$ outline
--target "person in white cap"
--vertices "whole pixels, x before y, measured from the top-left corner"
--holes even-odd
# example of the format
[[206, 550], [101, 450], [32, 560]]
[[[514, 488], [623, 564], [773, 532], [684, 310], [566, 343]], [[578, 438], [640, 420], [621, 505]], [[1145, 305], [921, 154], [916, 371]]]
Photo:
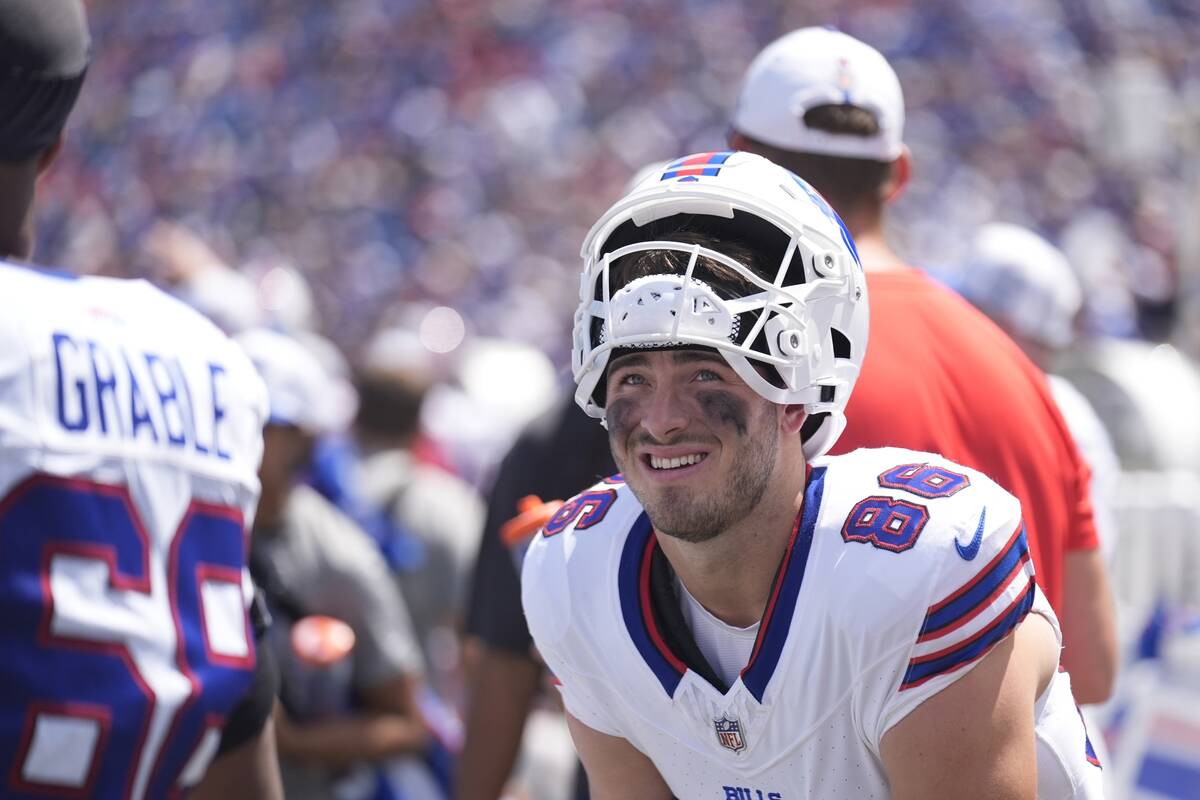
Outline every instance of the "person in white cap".
[[[261, 470], [262, 494], [251, 535], [250, 566], [256, 582], [262, 587], [276, 623], [268, 640], [280, 661], [283, 683], [276, 727], [285, 796], [302, 800], [333, 800], [340, 777], [355, 774], [352, 768], [372, 769], [394, 758], [422, 752], [431, 737], [416, 705], [424, 671], [421, 654], [403, 598], [377, 546], [364, 531], [315, 490], [299, 481], [317, 436], [338, 430], [350, 421], [344, 405], [331, 402], [330, 377], [316, 356], [296, 339], [268, 329], [254, 329], [235, 338], [266, 383], [270, 411], [264, 431], [264, 446]], [[313, 615], [332, 617], [348, 624], [356, 637], [343, 706], [333, 714], [321, 698], [310, 696], [293, 676], [305, 673], [289, 641], [293, 624]]]
[[1063, 663], [1072, 675], [1077, 699], [1095, 703], [1109, 697], [1116, 673], [1117, 651], [1113, 604], [1090, 501], [1088, 468], [1053, 401], [1043, 375], [1008, 337], [969, 304], [906, 263], [890, 248], [884, 234], [885, 207], [902, 192], [912, 173], [911, 159], [903, 143], [904, 102], [898, 78], [884, 57], [871, 46], [834, 29], [813, 27], [791, 32], [767, 46], [748, 67], [732, 119], [731, 146], [764, 155], [809, 181], [842, 217], [858, 248], [872, 297], [871, 343], [860, 381], [846, 412], [847, 428], [832, 453], [847, 453], [859, 447], [897, 446], [938, 453], [989, 475], [1022, 501], [1039, 581], [1061, 619], [1065, 645]]

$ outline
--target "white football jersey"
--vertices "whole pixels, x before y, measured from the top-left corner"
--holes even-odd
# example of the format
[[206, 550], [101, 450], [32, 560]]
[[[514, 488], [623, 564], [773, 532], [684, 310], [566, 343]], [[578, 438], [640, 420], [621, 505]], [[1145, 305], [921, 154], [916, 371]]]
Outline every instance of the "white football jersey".
[[267, 412], [265, 388], [242, 351], [201, 315], [142, 281], [68, 276], [0, 262], [0, 609], [0, 763], [6, 765], [4, 797], [162, 798], [198, 781], [217, 748], [225, 717], [247, 692], [255, 667], [254, 641], [247, 611], [251, 589], [245, 568], [246, 530], [257, 505], [262, 426]]
[[[889, 794], [879, 750], [884, 734], [923, 701], [960, 678], [1032, 610], [1058, 625], [1035, 582], [1017, 500], [986, 477], [930, 454], [883, 448], [817, 460], [811, 468], [803, 507], [775, 581], [750, 659], [731, 688], [718, 687], [683, 624], [668, 565], [640, 503], [617, 476], [567, 502], [530, 545], [522, 571], [523, 604], [536, 645], [559, 681], [567, 710], [597, 731], [624, 738], [652, 760], [677, 797], [689, 800], [769, 800], [886, 798]], [[1100, 797], [1100, 773], [1064, 673], [1058, 673], [1037, 703], [1038, 791], [1043, 799]]]

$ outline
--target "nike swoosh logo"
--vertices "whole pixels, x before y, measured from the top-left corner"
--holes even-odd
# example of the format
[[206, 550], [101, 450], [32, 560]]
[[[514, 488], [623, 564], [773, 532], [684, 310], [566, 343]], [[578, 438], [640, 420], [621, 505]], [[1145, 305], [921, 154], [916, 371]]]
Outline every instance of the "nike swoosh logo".
[[973, 537], [968, 545], [964, 546], [955, 538], [955, 547], [959, 555], [965, 560], [969, 561], [974, 559], [978, 553], [981, 545], [985, 524], [986, 506], [981, 513], [978, 525]]

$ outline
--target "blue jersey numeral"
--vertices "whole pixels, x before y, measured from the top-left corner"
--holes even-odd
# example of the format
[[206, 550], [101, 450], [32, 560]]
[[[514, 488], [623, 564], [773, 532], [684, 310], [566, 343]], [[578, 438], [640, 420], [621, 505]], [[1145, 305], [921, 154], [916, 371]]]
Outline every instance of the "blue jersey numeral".
[[901, 465], [893, 468], [878, 476], [878, 482], [881, 487], [899, 489], [924, 498], [937, 498], [951, 496], [971, 484], [968, 476], [948, 470], [939, 466], [919, 463]]
[[194, 502], [166, 547], [146, 528], [124, 487], [39, 475], [19, 485], [0, 504], [0, 671], [0, 762], [9, 766], [4, 797], [71, 796], [117, 798], [169, 797], [178, 792], [180, 776], [200, 747], [211, 748], [228, 712], [248, 689], [254, 664], [253, 639], [243, 604], [238, 608], [246, 542], [239, 510]]
[[579, 495], [565, 503], [544, 526], [543, 535], [548, 538], [560, 533], [577, 520], [576, 530], [584, 530], [597, 524], [602, 520], [617, 497], [616, 490], [592, 490]]
[[852, 510], [843, 526], [842, 532], [843, 540], [869, 543], [877, 548], [900, 553], [912, 547], [928, 520], [928, 511], [923, 505], [881, 496], [873, 496], [860, 501]]

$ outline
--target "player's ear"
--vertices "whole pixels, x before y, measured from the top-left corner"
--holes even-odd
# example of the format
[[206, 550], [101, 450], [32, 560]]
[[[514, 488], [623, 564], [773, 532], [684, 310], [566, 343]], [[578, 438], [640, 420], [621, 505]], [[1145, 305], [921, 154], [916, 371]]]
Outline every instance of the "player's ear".
[[807, 415], [803, 405], [799, 404], [783, 405], [780, 414], [780, 423], [782, 432], [786, 435], [799, 435]]
[[911, 153], [907, 145], [903, 145], [901, 154], [892, 162], [889, 176], [881, 188], [881, 198], [884, 204], [893, 203], [902, 193], [912, 178], [913, 164]]

